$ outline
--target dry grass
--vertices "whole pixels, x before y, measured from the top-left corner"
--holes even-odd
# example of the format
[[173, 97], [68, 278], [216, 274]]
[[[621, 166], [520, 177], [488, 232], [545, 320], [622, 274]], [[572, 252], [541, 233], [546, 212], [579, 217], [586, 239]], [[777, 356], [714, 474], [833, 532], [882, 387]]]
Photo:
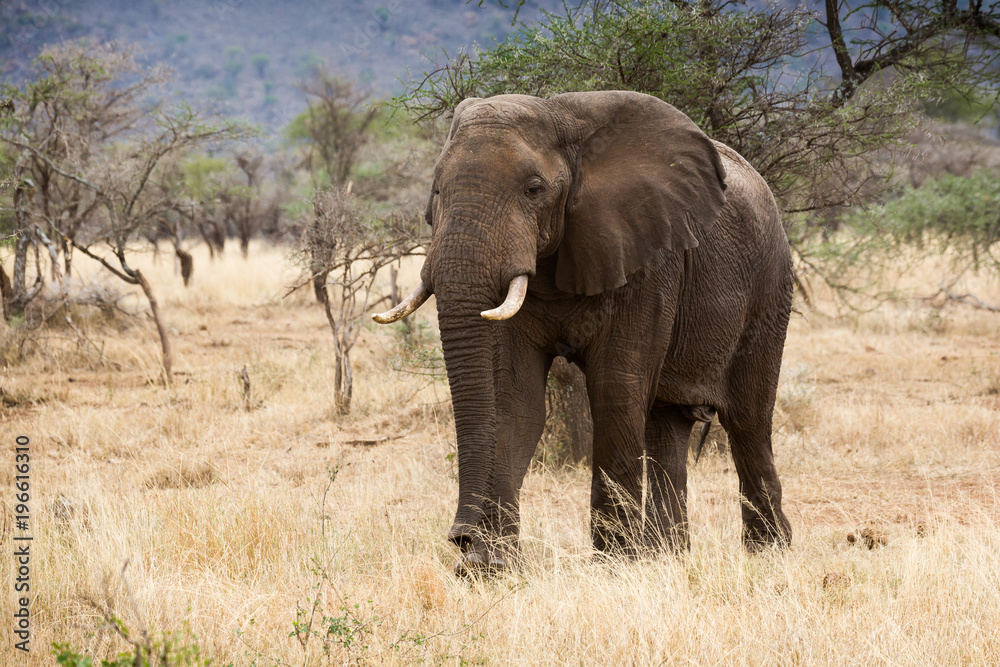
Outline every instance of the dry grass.
[[[129, 627], [192, 635], [216, 664], [437, 663], [705, 664], [874, 663], [1000, 664], [1000, 316], [962, 307], [891, 304], [846, 323], [809, 313], [792, 321], [776, 418], [775, 449], [795, 536], [792, 550], [749, 556], [740, 548], [737, 479], [727, 459], [709, 456], [690, 472], [691, 553], [632, 564], [593, 562], [586, 525], [589, 472], [581, 469], [537, 469], [529, 474], [522, 497], [526, 569], [496, 582], [469, 584], [451, 575], [455, 554], [444, 541], [456, 494], [453, 435], [445, 387], [392, 369], [400, 341], [391, 331], [367, 331], [356, 350], [355, 412], [339, 418], [332, 407], [331, 336], [309, 292], [279, 299], [292, 279], [278, 250], [253, 246], [249, 263], [232, 252], [213, 264], [197, 253], [194, 283], [186, 291], [168, 263], [148, 267], [174, 336], [176, 381], [169, 389], [157, 384], [158, 349], [151, 323], [128, 327], [91, 326], [92, 346], [78, 346], [70, 337], [54, 338], [45, 349], [0, 371], [0, 437], [8, 454], [0, 470], [3, 540], [0, 571], [10, 573], [13, 436], [30, 435], [33, 452], [33, 652], [15, 664], [50, 665], [49, 643], [62, 641], [106, 659], [126, 647], [104, 630], [88, 599], [111, 605]], [[303, 645], [292, 634], [296, 620], [306, 621], [319, 593], [314, 637]], [[971, 286], [980, 296], [1000, 303], [1000, 285], [984, 277]], [[247, 412], [237, 372], [246, 364], [253, 385], [253, 408]], [[5, 583], [0, 618], [11, 619], [14, 595]], [[10, 639], [0, 645], [0, 664], [14, 664]], [[134, 610], [119, 574], [126, 559]], [[348, 442], [393, 436], [375, 447]]]

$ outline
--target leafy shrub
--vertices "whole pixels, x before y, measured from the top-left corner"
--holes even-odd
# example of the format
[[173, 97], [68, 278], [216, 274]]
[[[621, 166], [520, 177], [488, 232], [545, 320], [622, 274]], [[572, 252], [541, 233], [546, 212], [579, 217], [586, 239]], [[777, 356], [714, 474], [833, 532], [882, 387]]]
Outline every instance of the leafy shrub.
[[967, 177], [945, 174], [918, 187], [906, 187], [896, 197], [881, 204], [868, 207], [852, 218], [858, 230], [871, 235], [884, 234], [892, 244], [923, 248], [932, 244], [937, 251], [949, 249], [956, 253], [956, 262], [968, 263], [977, 269], [984, 260], [1000, 268], [1000, 258], [993, 253], [993, 247], [1000, 238], [1000, 190], [997, 186], [997, 176], [992, 172], [981, 170]]
[[102, 659], [96, 664], [93, 657], [78, 652], [67, 644], [53, 644], [53, 654], [56, 664], [62, 667], [140, 667], [209, 667], [211, 660], [202, 656], [200, 648], [193, 638], [180, 633], [168, 634], [158, 639], [149, 638], [144, 632], [139, 636], [134, 636], [121, 620], [113, 615], [108, 615], [107, 620], [109, 628], [122, 639], [131, 645], [130, 649], [121, 653], [109, 660]]

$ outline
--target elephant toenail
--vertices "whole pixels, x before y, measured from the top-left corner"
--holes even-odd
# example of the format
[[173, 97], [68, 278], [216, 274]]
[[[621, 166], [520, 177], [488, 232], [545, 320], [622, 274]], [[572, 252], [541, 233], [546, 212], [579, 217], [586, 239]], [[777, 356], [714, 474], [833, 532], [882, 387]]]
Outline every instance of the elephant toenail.
[[486, 561], [477, 553], [473, 552], [468, 554], [463, 554], [461, 558], [457, 561], [454, 567], [454, 571], [455, 575], [464, 578], [477, 576], [483, 572], [487, 567]]

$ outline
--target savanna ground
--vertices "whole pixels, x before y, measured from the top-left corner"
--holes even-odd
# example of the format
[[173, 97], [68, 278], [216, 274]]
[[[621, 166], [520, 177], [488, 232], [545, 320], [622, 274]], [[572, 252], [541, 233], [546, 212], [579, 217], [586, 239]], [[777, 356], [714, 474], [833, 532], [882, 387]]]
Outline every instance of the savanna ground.
[[[129, 648], [104, 622], [112, 614], [137, 636], [144, 629], [179, 646], [196, 643], [215, 664], [278, 665], [437, 663], [704, 664], [999, 664], [1000, 642], [1000, 315], [959, 305], [897, 300], [865, 314], [833, 319], [800, 305], [790, 327], [775, 418], [774, 447], [795, 539], [790, 551], [747, 555], [741, 547], [737, 479], [728, 456], [706, 456], [690, 471], [691, 552], [637, 563], [603, 563], [592, 559], [587, 528], [589, 469], [539, 465], [529, 473], [522, 496], [524, 569], [493, 581], [469, 583], [452, 575], [456, 551], [444, 541], [457, 493], [454, 438], [446, 385], [410, 371], [400, 327], [365, 331], [356, 349], [353, 414], [339, 417], [333, 407], [332, 337], [309, 289], [281, 298], [296, 277], [279, 249], [253, 245], [248, 262], [231, 250], [213, 263], [197, 252], [193, 285], [185, 290], [168, 259], [145, 262], [173, 335], [175, 380], [168, 388], [158, 382], [159, 348], [151, 321], [78, 317], [91, 342], [80, 346], [73, 331], [57, 329], [35, 353], [0, 370], [3, 524], [0, 664], [51, 665], [53, 641], [105, 659]], [[32, 652], [26, 656], [12, 649], [13, 446], [18, 433], [32, 438]], [[939, 267], [925, 262], [908, 280], [924, 295], [936, 291]], [[966, 285], [981, 297], [1000, 303], [1000, 280], [983, 274]], [[434, 345], [433, 306], [417, 314], [424, 343]], [[248, 406], [237, 374], [245, 365], [252, 385]], [[404, 289], [416, 280], [416, 263], [402, 272]], [[817, 296], [820, 310], [833, 311], [829, 297]]]

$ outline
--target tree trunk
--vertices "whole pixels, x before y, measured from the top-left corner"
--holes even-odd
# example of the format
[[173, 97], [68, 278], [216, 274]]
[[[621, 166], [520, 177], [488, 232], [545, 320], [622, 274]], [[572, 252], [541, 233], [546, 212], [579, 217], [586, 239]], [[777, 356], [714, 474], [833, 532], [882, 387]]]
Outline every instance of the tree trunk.
[[210, 261], [214, 261], [215, 257], [215, 249], [213, 243], [206, 233], [202, 230], [201, 234], [204, 241], [209, 251]]
[[[5, 315], [8, 322], [17, 317], [23, 315], [25, 307], [30, 300], [26, 284], [26, 271], [29, 248], [33, 242], [28, 226], [27, 213], [24, 209], [25, 190], [19, 184], [14, 191], [13, 202], [17, 231], [17, 242], [15, 248], [15, 257], [11, 285], [11, 293], [9, 298], [5, 303]], [[20, 170], [15, 170], [15, 178], [21, 179]]]
[[562, 358], [555, 358], [550, 371], [550, 381], [546, 389], [546, 403], [548, 415], [542, 438], [542, 456], [547, 458], [553, 463], [586, 463], [592, 460], [593, 440], [593, 427], [585, 376], [579, 368]]
[[184, 286], [188, 288], [190, 279], [193, 273], [193, 258], [191, 254], [185, 251], [178, 246], [175, 246], [175, 253], [179, 260], [181, 274]]
[[[398, 268], [395, 266], [390, 266], [390, 278], [391, 282], [390, 289], [390, 297], [391, 307], [396, 307], [401, 301], [398, 285]], [[412, 318], [407, 317], [400, 321], [405, 329], [405, 336], [407, 340], [411, 340], [413, 333], [413, 325]]]
[[8, 304], [12, 301], [13, 291], [11, 283], [1, 263], [0, 266], [0, 308], [5, 321], [9, 322], [10, 318], [7, 316]]
[[162, 360], [165, 383], [169, 385], [172, 380], [172, 353], [167, 331], [157, 301], [149, 283], [139, 269], [135, 269], [132, 274], [142, 289], [149, 303], [152, 315], [157, 328], [161, 344], [162, 354]]
[[398, 269], [394, 266], [390, 266], [390, 278], [391, 282], [390, 289], [390, 301], [393, 308], [400, 303], [399, 291], [397, 282], [398, 274]]
[[64, 268], [63, 272], [66, 277], [69, 278], [71, 274], [72, 260], [72, 251], [73, 247], [66, 237], [63, 237], [61, 242], [64, 260]]
[[349, 355], [350, 343], [350, 332], [345, 330], [346, 322], [343, 317], [339, 323], [332, 312], [329, 295], [325, 284], [320, 288], [314, 284], [317, 298], [321, 301], [334, 341], [335, 374], [334, 381], [334, 395], [335, 403], [338, 414], [349, 415], [351, 404], [353, 377]]
[[[238, 230], [240, 238], [240, 246], [243, 259], [248, 259], [248, 251], [250, 239], [253, 229], [251, 210], [251, 202], [248, 197], [245, 207], [244, 216], [242, 223], [238, 225]], [[252, 179], [249, 180], [252, 188]]]
[[338, 345], [336, 356], [335, 387], [335, 401], [338, 414], [345, 415], [350, 413], [353, 389], [353, 375], [348, 351], [342, 345]]

